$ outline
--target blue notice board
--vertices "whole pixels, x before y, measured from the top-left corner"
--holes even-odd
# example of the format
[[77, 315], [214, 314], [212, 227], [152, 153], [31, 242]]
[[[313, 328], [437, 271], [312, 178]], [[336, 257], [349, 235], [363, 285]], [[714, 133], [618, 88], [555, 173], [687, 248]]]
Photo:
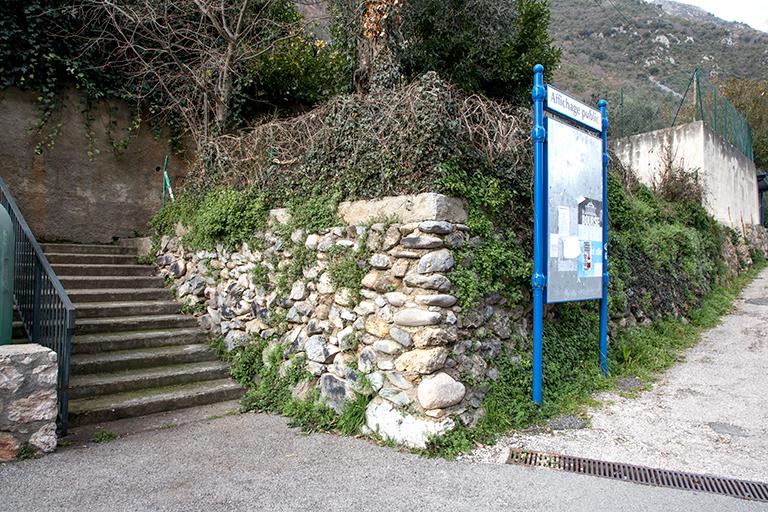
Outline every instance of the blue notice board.
[[534, 144], [534, 258], [531, 282], [533, 293], [533, 355], [532, 400], [541, 406], [542, 399], [543, 305], [547, 303], [592, 300], [600, 300], [600, 364], [603, 374], [607, 374], [607, 310], [608, 268], [607, 235], [608, 223], [607, 200], [607, 132], [608, 124], [605, 100], [599, 100], [597, 110], [543, 82], [543, 66], [537, 64], [534, 68], [532, 140]]

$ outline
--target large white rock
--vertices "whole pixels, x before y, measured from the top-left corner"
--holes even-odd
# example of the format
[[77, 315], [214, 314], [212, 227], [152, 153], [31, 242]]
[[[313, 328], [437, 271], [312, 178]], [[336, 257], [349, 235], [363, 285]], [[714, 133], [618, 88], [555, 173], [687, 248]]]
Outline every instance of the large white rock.
[[427, 441], [432, 437], [439, 437], [454, 428], [455, 424], [452, 419], [446, 418], [439, 421], [418, 418], [410, 414], [399, 411], [394, 404], [381, 398], [376, 398], [368, 406], [366, 410], [366, 424], [369, 429], [377, 433], [383, 438], [393, 441], [398, 444], [413, 448], [426, 448]]
[[449, 250], [445, 249], [430, 252], [421, 257], [417, 266], [417, 272], [421, 274], [438, 273], [446, 272], [453, 268], [455, 262]]
[[445, 276], [441, 274], [424, 275], [415, 273], [405, 274], [404, 280], [405, 284], [412, 287], [442, 291], [446, 291], [450, 290], [451, 286], [450, 280]]
[[465, 386], [444, 372], [440, 372], [433, 376], [425, 377], [418, 386], [417, 395], [420, 403], [424, 409], [442, 409], [459, 403], [464, 398], [466, 390]]
[[415, 327], [439, 324], [441, 320], [441, 316], [440, 313], [414, 308], [409, 308], [397, 312], [394, 316], [394, 321], [397, 325], [409, 327]]
[[459, 199], [435, 193], [424, 193], [416, 195], [385, 197], [374, 200], [364, 200], [352, 202], [342, 202], [339, 206], [339, 214], [347, 225], [358, 225], [365, 224], [369, 219], [377, 217], [385, 217], [395, 211], [401, 223], [415, 223], [428, 220], [436, 220], [449, 221], [455, 223], [464, 223], [468, 219], [464, 201]]
[[448, 350], [443, 347], [437, 347], [429, 349], [417, 349], [406, 352], [397, 358], [395, 362], [395, 367], [398, 371], [405, 372], [416, 372], [422, 374], [429, 374], [443, 367], [448, 355]]
[[318, 293], [323, 294], [327, 294], [334, 293], [336, 287], [332, 283], [329, 274], [326, 272], [321, 275], [317, 284], [317, 289]]
[[329, 344], [324, 341], [323, 337], [319, 335], [309, 337], [305, 344], [305, 351], [309, 360], [321, 363], [330, 363], [335, 355], [335, 354], [339, 352], [339, 348]]

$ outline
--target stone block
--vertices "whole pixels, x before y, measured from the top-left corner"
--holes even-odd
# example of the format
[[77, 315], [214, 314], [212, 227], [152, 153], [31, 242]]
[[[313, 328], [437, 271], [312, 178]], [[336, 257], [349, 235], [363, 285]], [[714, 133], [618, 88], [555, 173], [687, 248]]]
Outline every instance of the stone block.
[[364, 224], [372, 218], [385, 217], [395, 211], [402, 223], [417, 223], [430, 220], [447, 221], [455, 223], [464, 223], [467, 219], [466, 205], [463, 200], [435, 193], [423, 193], [416, 195], [385, 197], [379, 199], [348, 202], [342, 202], [339, 206], [339, 214], [345, 223], [351, 225]]
[[28, 445], [40, 452], [50, 452], [56, 448], [55, 420], [57, 415], [57, 356], [54, 351], [37, 344], [0, 345], [0, 461], [14, 460], [20, 447]]

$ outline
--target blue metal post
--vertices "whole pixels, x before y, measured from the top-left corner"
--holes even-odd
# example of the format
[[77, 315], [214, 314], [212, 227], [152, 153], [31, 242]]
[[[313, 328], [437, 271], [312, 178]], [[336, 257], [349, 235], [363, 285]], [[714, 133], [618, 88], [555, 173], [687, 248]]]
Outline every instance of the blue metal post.
[[600, 365], [603, 375], [607, 375], [607, 339], [608, 317], [608, 285], [609, 281], [608, 272], [608, 216], [607, 193], [607, 170], [609, 158], [607, 150], [607, 133], [608, 129], [607, 108], [607, 102], [601, 99], [598, 104], [602, 117], [602, 130], [601, 134], [603, 151], [602, 160], [603, 165], [602, 174], [602, 235], [603, 245], [602, 296], [600, 302], [600, 329], [599, 333], [600, 339]]
[[542, 402], [542, 370], [543, 296], [546, 279], [544, 266], [545, 222], [546, 212], [544, 182], [544, 144], [546, 136], [546, 130], [544, 126], [543, 109], [546, 92], [543, 82], [543, 66], [538, 64], [533, 67], [534, 75], [534, 85], [532, 91], [534, 114], [534, 125], [532, 131], [532, 138], [534, 143], [534, 251], [533, 272], [531, 280], [533, 295], [533, 339], [532, 343], [533, 355], [532, 400], [540, 406]]

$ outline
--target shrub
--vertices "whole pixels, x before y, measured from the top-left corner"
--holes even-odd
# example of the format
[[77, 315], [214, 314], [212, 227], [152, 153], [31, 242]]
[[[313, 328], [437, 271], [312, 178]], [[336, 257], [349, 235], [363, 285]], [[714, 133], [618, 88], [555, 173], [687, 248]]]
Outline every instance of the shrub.
[[268, 208], [262, 196], [251, 189], [242, 192], [229, 188], [218, 188], [209, 192], [199, 199], [190, 194], [181, 195], [175, 202], [165, 206], [150, 220], [150, 227], [155, 238], [161, 235], [173, 235], [177, 223], [181, 223], [187, 231], [182, 240], [189, 248], [196, 249], [200, 248], [213, 249], [216, 243], [220, 242], [231, 248], [253, 240], [254, 233], [266, 227]]
[[531, 70], [534, 64], [544, 64], [548, 80], [559, 62], [560, 52], [548, 34], [549, 12], [546, 1], [536, 0], [483, 0], [479, 1], [457, 0], [412, 0], [405, 3], [403, 9], [403, 38], [407, 43], [402, 51], [403, 69], [412, 77], [428, 71], [435, 71], [465, 90], [501, 98], [527, 99], [530, 93]]
[[242, 98], [241, 118], [252, 118], [248, 111], [257, 108], [261, 102], [284, 107], [293, 107], [297, 105], [313, 105], [330, 97], [348, 90], [351, 84], [351, 71], [348, 60], [337, 47], [324, 41], [303, 35], [298, 34], [292, 37], [276, 42], [272, 50], [247, 64], [245, 76], [240, 83], [240, 94]]

